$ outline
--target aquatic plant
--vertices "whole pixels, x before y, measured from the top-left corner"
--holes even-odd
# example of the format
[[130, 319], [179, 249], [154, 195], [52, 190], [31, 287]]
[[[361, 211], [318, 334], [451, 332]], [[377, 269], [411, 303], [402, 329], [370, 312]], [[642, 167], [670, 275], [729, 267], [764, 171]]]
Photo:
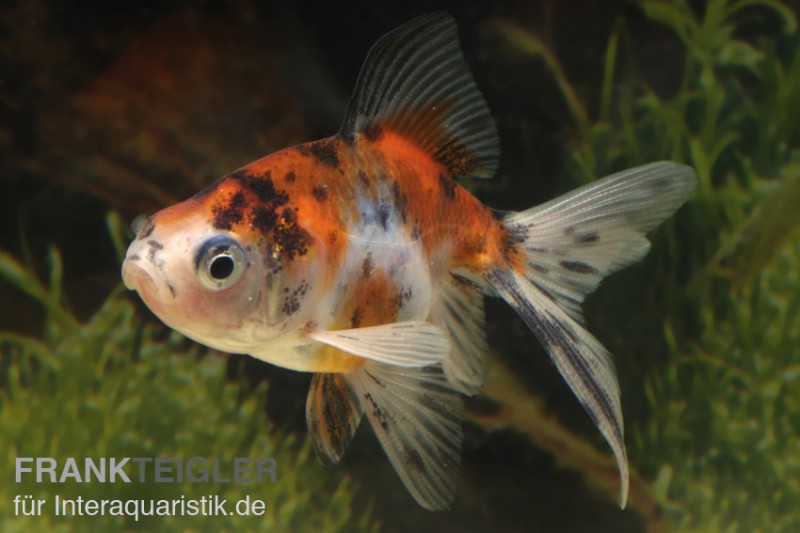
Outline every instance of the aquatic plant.
[[[696, 169], [701, 182], [693, 201], [657, 234], [656, 246], [641, 270], [624, 284], [613, 280], [588, 302], [588, 323], [616, 354], [630, 354], [635, 346], [639, 355], [618, 363], [625, 399], [629, 452], [634, 470], [651, 481], [651, 495], [663, 509], [667, 528], [683, 531], [744, 531], [796, 529], [800, 524], [800, 282], [800, 128], [800, 37], [794, 12], [782, 2], [771, 0], [708, 0], [698, 12], [686, 1], [645, 0], [639, 3], [646, 19], [672, 30], [684, 52], [675, 87], [653, 87], [640, 69], [625, 19], [620, 18], [608, 40], [603, 80], [596, 107], [580, 101], [576, 89], [543, 43], [522, 28], [503, 33], [515, 48], [541, 60], [555, 78], [578, 131], [571, 150], [572, 172], [582, 182], [615, 170], [658, 159], [686, 162]], [[612, 301], [626, 301], [630, 292], [637, 292], [647, 317], [626, 330], [624, 338], [616, 331], [614, 315], [625, 316]], [[662, 528], [657, 513], [646, 513], [650, 528]], [[500, 20], [497, 27], [509, 29], [513, 24]], [[662, 323], [661, 335], [649, 325]], [[588, 108], [597, 109], [597, 116], [589, 118]], [[591, 312], [602, 305], [603, 316]]]
[[[697, 168], [701, 186], [691, 203], [655, 235], [655, 247], [644, 263], [608, 280], [586, 304], [589, 327], [618, 357], [633, 479], [630, 507], [642, 513], [650, 529], [717, 531], [791, 530], [800, 528], [800, 394], [798, 297], [800, 198], [800, 41], [794, 9], [776, 0], [710, 0], [706, 2], [643, 0], [639, 18], [628, 9], [618, 20], [607, 41], [602, 79], [588, 88], [574, 85], [569, 67], [521, 23], [495, 20], [490, 24], [515, 50], [543, 63], [561, 92], [575, 132], [565, 174], [580, 183], [619, 169], [658, 159], [680, 160]], [[2, 273], [40, 302], [48, 314], [41, 340], [4, 332], [0, 338], [0, 452], [5, 459], [22, 454], [100, 455], [99, 449], [173, 456], [203, 455], [222, 448], [278, 457], [279, 465], [291, 465], [294, 478], [261, 488], [269, 499], [284, 493], [289, 504], [271, 507], [291, 516], [215, 525], [303, 528], [308, 520], [319, 528], [344, 525], [349, 505], [338, 500], [322, 513], [315, 495], [333, 492], [327, 488], [292, 496], [297, 489], [334, 485], [293, 435], [265, 433], [260, 406], [264, 390], [224, 381], [220, 360], [186, 346], [179, 336], [142, 322], [120, 292], [115, 292], [87, 326], [80, 324], [65, 306], [59, 292], [58, 255], [53, 255], [51, 281], [45, 288], [12, 258], [2, 255]], [[613, 503], [617, 490], [614, 466], [598, 439], [585, 438], [564, 425], [538, 393], [525, 388], [495, 358], [485, 394], [501, 403], [489, 414], [471, 411], [471, 419], [489, 429], [512, 426], [554, 456], [558, 464], [584, 473], [588, 485], [601, 488]], [[149, 176], [154, 159], [168, 162], [154, 176], [187, 175], [182, 158], [171, 151], [147, 152], [148, 138], [133, 144], [118, 143], [139, 131], [129, 125], [143, 117], [132, 113], [119, 124], [121, 134], [104, 143], [113, 149], [99, 160], [93, 143], [74, 141], [74, 122], [64, 113], [51, 117], [37, 109], [37, 127], [49, 147], [77, 146], [79, 165], [63, 154], [34, 161], [34, 172], [61, 178], [66, 166], [83, 187], [87, 166], [92, 177], [120, 176], [130, 159]], [[103, 96], [122, 87], [135, 103], [150, 95], [123, 84], [135, 59], [164, 41], [160, 33], [149, 31], [143, 51], [118, 55], [113, 67], [79, 85], [78, 98], [46, 98], [50, 102], [72, 101], [104, 128], [116, 102]], [[641, 64], [632, 26], [644, 22], [674, 37], [658, 70], [667, 74], [653, 81], [653, 70]], [[226, 171], [232, 163], [219, 156], [218, 134], [198, 134], [177, 128], [185, 154], [214, 153], [202, 160]], [[33, 522], [11, 516], [10, 498], [25, 491], [44, 497], [39, 487], [0, 487], [0, 521], [27, 530]], [[54, 94], [38, 75], [62, 85], [62, 72], [77, 72], [71, 61], [68, 68], [29, 68], [43, 94]], [[16, 28], [17, 50], [58, 60], [70, 53], [41, 54], [35, 39], [19, 40], [34, 31]], [[77, 520], [63, 527], [129, 529], [138, 524]], [[187, 519], [168, 526], [202, 529], [206, 524]], [[15, 139], [6, 125], [0, 128], [0, 146]], [[347, 501], [353, 485], [347, 481], [337, 493]], [[171, 186], [145, 196], [163, 199]], [[8, 20], [32, 20], [31, 16], [8, 16]], [[204, 445], [192, 441], [191, 435], [203, 435]], [[70, 448], [71, 438], [85, 448]], [[143, 178], [127, 174], [134, 185]]]
[[[14, 258], [0, 250], [0, 275], [40, 303], [46, 314], [40, 339], [0, 331], [0, 469], [7, 474], [0, 488], [0, 519], [5, 531], [54, 530], [94, 531], [239, 529], [273, 531], [310, 531], [375, 530], [368, 512], [353, 511], [355, 485], [341, 469], [333, 473], [318, 462], [305, 437], [269, 428], [264, 415], [265, 386], [250, 387], [245, 380], [226, 381], [224, 359], [186, 342], [184, 337], [143, 321], [120, 285], [86, 324], [80, 323], [65, 307], [61, 293], [61, 259], [57, 250], [50, 250], [51, 279], [47, 287]], [[51, 457], [58, 460], [109, 457], [219, 458], [220, 472], [233, 472], [233, 458], [275, 458], [278, 478], [271, 484], [268, 476], [260, 483], [80, 483], [69, 481], [62, 484], [36, 483], [30, 475], [13, 484], [16, 457]], [[183, 516], [130, 518], [109, 516], [56, 517], [53, 509], [54, 497], [94, 499], [196, 499], [213, 494], [229, 501], [228, 510], [242, 497], [266, 501], [265, 516]], [[28, 494], [48, 500], [41, 517], [15, 516], [13, 497]]]

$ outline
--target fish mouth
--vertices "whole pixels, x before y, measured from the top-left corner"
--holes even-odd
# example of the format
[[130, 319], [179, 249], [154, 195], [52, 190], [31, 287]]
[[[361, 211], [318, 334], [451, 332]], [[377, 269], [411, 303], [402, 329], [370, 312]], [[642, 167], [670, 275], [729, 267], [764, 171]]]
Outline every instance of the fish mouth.
[[144, 268], [130, 259], [126, 259], [123, 264], [122, 274], [123, 281], [127, 289], [137, 291], [149, 306], [153, 301], [166, 300], [169, 293], [174, 299], [174, 291], [165, 283], [160, 283]]

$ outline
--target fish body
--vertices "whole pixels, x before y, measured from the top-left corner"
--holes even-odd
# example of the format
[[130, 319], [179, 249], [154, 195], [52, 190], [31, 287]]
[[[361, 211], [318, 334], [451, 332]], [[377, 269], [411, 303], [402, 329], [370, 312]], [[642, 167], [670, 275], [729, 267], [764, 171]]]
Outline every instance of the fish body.
[[604, 276], [641, 258], [650, 246], [644, 235], [680, 207], [696, 185], [693, 172], [684, 166], [660, 162], [610, 176], [526, 212], [500, 214], [488, 208], [458, 184], [454, 177], [491, 177], [497, 166], [500, 146], [491, 116], [460, 54], [454, 21], [446, 14], [438, 13], [419, 17], [379, 40], [366, 60], [341, 131], [336, 136], [279, 151], [239, 169], [189, 199], [134, 223], [136, 234], [123, 266], [123, 279], [166, 324], [201, 343], [223, 351], [248, 354], [285, 368], [315, 373], [307, 403], [307, 421], [317, 454], [328, 465], [340, 460], [363, 416], [367, 417], [395, 469], [415, 499], [427, 509], [445, 509], [454, 499], [462, 436], [462, 395], [478, 393], [485, 375], [484, 295], [501, 296], [519, 313], [551, 355], [561, 373], [609, 443], [620, 465], [623, 506], [628, 489], [619, 389], [610, 355], [584, 328], [579, 304]]
[[[197, 281], [188, 276], [189, 287], [174, 291], [173, 307], [193, 312], [157, 312], [171, 326], [204, 343], [221, 350], [247, 353], [294, 370], [321, 372], [347, 371], [362, 365], [365, 359], [334, 352], [304, 336], [317, 329], [337, 330], [416, 320], [427, 320], [438, 279], [459, 267], [479, 273], [502, 257], [501, 247], [505, 233], [491, 211], [452, 179], [446, 168], [400, 137], [390, 133], [350, 143], [335, 137], [286, 149], [245, 166], [190, 199], [152, 216], [137, 242], [143, 251], [129, 254], [165, 262], [160, 280], [176, 289], [169, 273], [192, 271], [191, 243], [223, 231], [245, 244], [250, 265], [247, 278], [263, 283], [263, 288], [244, 286], [242, 292], [250, 296], [243, 307], [224, 293], [222, 301], [191, 289]], [[161, 246], [173, 251], [182, 236], [186, 253], [166, 254]], [[183, 228], [203, 228], [190, 243]], [[153, 235], [157, 226], [172, 226], [166, 236]], [[153, 310], [164, 304], [141, 294]], [[226, 302], [233, 302], [237, 309], [225, 310]], [[207, 339], [209, 328], [220, 332]]]

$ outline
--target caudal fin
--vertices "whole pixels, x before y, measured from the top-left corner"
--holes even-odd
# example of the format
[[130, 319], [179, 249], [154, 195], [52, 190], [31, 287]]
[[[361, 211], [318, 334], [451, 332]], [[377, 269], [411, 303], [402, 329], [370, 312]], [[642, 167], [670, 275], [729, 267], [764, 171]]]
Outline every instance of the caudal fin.
[[619, 386], [611, 354], [583, 326], [581, 304], [586, 296], [595, 290], [604, 277], [641, 259], [649, 251], [650, 244], [645, 235], [673, 213], [684, 203], [696, 186], [696, 176], [691, 168], [668, 162], [658, 162], [621, 172], [594, 182], [544, 204], [523, 212], [509, 214], [503, 221], [516, 250], [524, 259], [513, 265], [498, 266], [486, 273], [487, 281], [519, 314], [547, 350], [561, 374], [604, 436], [617, 460], [621, 484], [621, 506], [625, 507], [628, 491], [628, 474]]

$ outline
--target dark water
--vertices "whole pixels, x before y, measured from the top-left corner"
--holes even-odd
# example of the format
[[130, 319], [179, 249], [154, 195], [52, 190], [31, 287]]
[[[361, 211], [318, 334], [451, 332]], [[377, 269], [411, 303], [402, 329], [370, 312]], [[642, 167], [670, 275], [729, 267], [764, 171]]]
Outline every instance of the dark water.
[[[763, 50], [752, 69], [743, 64], [713, 64], [714, 79], [703, 86], [700, 69], [691, 70], [691, 48], [666, 24], [629, 2], [354, 2], [350, 4], [297, 2], [41, 2], [6, 2], [0, 12], [0, 247], [44, 280], [50, 271], [49, 245], [57, 246], [63, 258], [63, 301], [81, 323], [95, 315], [119, 282], [119, 262], [104, 217], [113, 209], [126, 222], [191, 195], [221, 175], [277, 149], [336, 133], [364, 56], [375, 39], [418, 14], [444, 9], [456, 16], [465, 56], [496, 119], [504, 155], [496, 179], [475, 187], [476, 196], [496, 209], [513, 210], [535, 205], [586, 180], [577, 154], [593, 151], [597, 175], [656, 159], [678, 159], [697, 165], [703, 140], [734, 133], [738, 140], [719, 151], [701, 181], [708, 184], [671, 226], [655, 235], [651, 258], [609, 279], [586, 304], [589, 327], [618, 357], [633, 481], [628, 509], [618, 509], [616, 472], [600, 437], [532, 335], [499, 300], [487, 302], [489, 340], [499, 377], [484, 395], [469, 401], [459, 494], [452, 510], [432, 514], [416, 506], [364, 423], [342, 464], [329, 471], [308, 466], [309, 476], [325, 479], [317, 494], [270, 502], [285, 514], [322, 516], [318, 522], [264, 521], [276, 529], [377, 527], [387, 531], [617, 531], [790, 529], [798, 525], [800, 453], [790, 448], [800, 435], [798, 385], [791, 368], [797, 365], [797, 217], [791, 208], [771, 203], [776, 196], [796, 197], [797, 128], [784, 127], [800, 106], [797, 34], [788, 22], [794, 10], [788, 3], [782, 12], [763, 7], [726, 18], [735, 32], [714, 34], [720, 41], [737, 39]], [[295, 435], [297, 449], [307, 440], [303, 409], [310, 377], [265, 365], [243, 356], [231, 356], [223, 373], [238, 391], [265, 382], [269, 387], [254, 432]], [[51, 316], [18, 285], [1, 278], [0, 330], [52, 341]], [[692, 91], [699, 93], [675, 119], [687, 127], [680, 136], [646, 122]], [[29, 447], [15, 435], [5, 445], [10, 457], [59, 452], [45, 437]], [[116, 528], [223, 528], [211, 518], [199, 525], [177, 522], [116, 523]], [[137, 329], [147, 322], [159, 343], [169, 335], [132, 293]], [[182, 437], [200, 446], [213, 430], [187, 401], [184, 407], [197, 428]], [[14, 343], [2, 338], [4, 388], [11, 388], [14, 365], [21, 364]], [[35, 427], [38, 416], [3, 395], [4, 415]], [[774, 118], [737, 115], [779, 93]], [[347, 492], [352, 518], [325, 506], [338, 490]], [[735, 512], [752, 486], [755, 526]], [[627, 124], [624, 105], [650, 90], [660, 104], [634, 106]], [[6, 501], [0, 519], [37, 530], [37, 516], [21, 522]], [[503, 405], [530, 407], [536, 415], [525, 424], [503, 410]], [[0, 481], [8, 501], [18, 493], [12, 476], [3, 470]], [[608, 49], [616, 35], [617, 65], [606, 82]], [[685, 15], [700, 20], [708, 5], [693, 1]], [[92, 529], [92, 517], [66, 523], [76, 529]], [[306, 480], [287, 463], [280, 476]], [[270, 501], [270, 486], [246, 490]], [[632, 128], [645, 147], [631, 145], [625, 128]], [[715, 116], [709, 111], [716, 88], [722, 100]], [[762, 325], [749, 322], [749, 310], [767, 317]], [[774, 349], [786, 358], [761, 365]], [[509, 22], [522, 29], [523, 36], [509, 37]], [[63, 402], [84, 402], [80, 388]], [[147, 441], [147, 416], [136, 433]], [[103, 456], [100, 444], [83, 455]], [[750, 218], [753, 212], [777, 213], [772, 217]], [[742, 490], [724, 488], [740, 477]], [[779, 64], [785, 78], [769, 77]], [[769, 475], [772, 484], [748, 483]]]

